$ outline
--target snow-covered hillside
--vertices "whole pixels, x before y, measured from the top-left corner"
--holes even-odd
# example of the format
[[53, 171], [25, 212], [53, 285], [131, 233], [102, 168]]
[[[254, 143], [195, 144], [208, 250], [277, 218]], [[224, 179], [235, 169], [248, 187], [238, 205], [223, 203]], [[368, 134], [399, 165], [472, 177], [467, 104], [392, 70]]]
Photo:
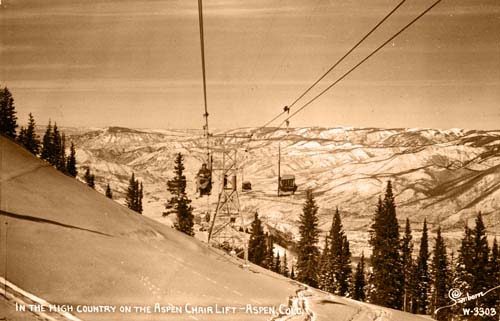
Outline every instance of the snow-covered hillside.
[[[251, 264], [247, 267], [242, 266], [242, 261], [155, 221], [131, 211], [72, 178], [64, 175], [12, 142], [0, 136], [0, 233], [2, 237], [0, 245], [0, 318], [12, 320], [210, 320], [343, 320], [362, 321], [381, 320], [392, 321], [398, 320], [419, 321], [427, 318], [330, 295]], [[43, 307], [46, 311], [29, 312], [28, 305]], [[26, 311], [16, 310], [16, 305], [26, 307]], [[60, 311], [51, 310], [50, 305], [57, 306]], [[119, 307], [131, 307], [131, 313]]]
[[[347, 233], [356, 254], [366, 248], [369, 226], [376, 203], [388, 179], [393, 181], [400, 221], [409, 216], [415, 230], [419, 229], [425, 216], [433, 229], [441, 224], [450, 242], [456, 244], [464, 223], [469, 221], [482, 210], [490, 235], [498, 231], [500, 215], [500, 131], [413, 129], [345, 128], [295, 128], [288, 132], [284, 130], [262, 129], [254, 134], [252, 140], [237, 138], [215, 136], [212, 140], [214, 147], [238, 147], [241, 177], [252, 182], [253, 192], [240, 194], [241, 207], [249, 218], [257, 210], [271, 229], [276, 229], [292, 239], [297, 237], [297, 222], [306, 189], [313, 189], [320, 208], [321, 229], [328, 229], [334, 208], [339, 207]], [[202, 214], [209, 210], [213, 212], [217, 198], [218, 185], [216, 185], [207, 209], [206, 199], [196, 199], [194, 193], [194, 177], [205, 156], [205, 142], [200, 131], [141, 130], [114, 127], [75, 133], [70, 136], [77, 146], [77, 158], [80, 168], [89, 167], [96, 173], [98, 189], [103, 190], [108, 181], [122, 202], [128, 179], [133, 171], [145, 184], [145, 215], [169, 223], [161, 217], [167, 197], [166, 182], [172, 172], [174, 154], [181, 151], [185, 156], [189, 190], [197, 213]], [[276, 198], [278, 148], [281, 144], [282, 173], [295, 174], [299, 189], [295, 196]], [[238, 136], [248, 135], [253, 129], [238, 129], [223, 133]], [[216, 162], [220, 162], [220, 154], [214, 154]]]

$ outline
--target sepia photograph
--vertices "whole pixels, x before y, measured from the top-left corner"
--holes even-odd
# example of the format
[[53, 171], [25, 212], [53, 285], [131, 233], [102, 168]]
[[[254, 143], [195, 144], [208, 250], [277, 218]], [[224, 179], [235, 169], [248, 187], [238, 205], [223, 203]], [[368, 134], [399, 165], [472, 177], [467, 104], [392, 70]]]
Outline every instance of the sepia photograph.
[[500, 0], [0, 0], [0, 321], [392, 321], [500, 321]]

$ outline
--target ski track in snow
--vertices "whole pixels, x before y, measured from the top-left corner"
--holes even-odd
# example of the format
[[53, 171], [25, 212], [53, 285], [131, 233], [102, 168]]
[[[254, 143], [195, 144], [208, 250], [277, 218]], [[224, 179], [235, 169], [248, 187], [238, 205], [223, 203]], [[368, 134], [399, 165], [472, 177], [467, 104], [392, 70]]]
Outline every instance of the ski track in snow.
[[[42, 306], [48, 308], [51, 304], [43, 299], [38, 297], [35, 295], [22, 289], [0, 276], [0, 286], [1, 284], [0, 294], [4, 296], [6, 299], [11, 300], [21, 305], [27, 306], [35, 303]], [[54, 321], [58, 321], [62, 319], [72, 321], [82, 321], [82, 320], [68, 312], [62, 311], [54, 311], [49, 313], [29, 311], [30, 312], [45, 320]]]

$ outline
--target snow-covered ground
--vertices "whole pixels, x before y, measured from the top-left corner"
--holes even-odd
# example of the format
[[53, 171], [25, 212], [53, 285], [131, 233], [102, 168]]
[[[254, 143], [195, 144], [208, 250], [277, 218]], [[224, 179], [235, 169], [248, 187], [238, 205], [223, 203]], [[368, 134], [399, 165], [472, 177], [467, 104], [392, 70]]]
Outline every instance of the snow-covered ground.
[[[9, 282], [6, 287], [9, 301], [0, 300], [0, 316], [16, 320], [33, 320], [43, 318], [30, 312], [15, 311], [15, 302], [72, 307], [71, 315], [81, 320], [267, 320], [275, 318], [283, 320], [421, 320], [421, 317], [372, 306], [328, 295], [256, 266], [244, 267], [241, 260], [237, 259], [142, 215], [137, 214], [91, 189], [84, 184], [62, 174], [0, 136], [0, 194], [0, 228], [1, 242], [0, 261], [1, 275]], [[155, 304], [164, 307], [181, 307], [181, 313], [154, 312]], [[120, 307], [137, 307], [144, 310], [130, 313], [120, 312]], [[49, 316], [59, 320], [70, 320], [71, 316], [53, 313]], [[236, 313], [221, 313], [223, 308], [239, 308]], [[282, 313], [267, 313], [273, 307]], [[99, 306], [100, 312], [85, 311]], [[198, 313], [193, 313], [192, 307], [199, 307]], [[218, 313], [209, 313], [209, 307]], [[147, 313], [148, 306], [153, 313]]]
[[[482, 210], [490, 236], [498, 233], [500, 213], [500, 131], [481, 131], [467, 130], [347, 128], [297, 128], [290, 131], [262, 129], [255, 134], [252, 140], [227, 137], [216, 137], [211, 140], [214, 147], [237, 147], [240, 170], [238, 180], [240, 186], [242, 178], [252, 182], [253, 192], [239, 194], [241, 209], [249, 222], [257, 210], [269, 229], [276, 229], [292, 240], [297, 238], [297, 223], [304, 199], [304, 190], [312, 188], [319, 206], [320, 226], [325, 231], [329, 228], [334, 210], [339, 207], [355, 255], [369, 252], [367, 245], [368, 231], [377, 200], [389, 178], [393, 181], [398, 209], [398, 217], [402, 223], [409, 216], [415, 230], [419, 230], [425, 217], [433, 231], [439, 225], [443, 228], [445, 237], [452, 247], [457, 244], [465, 221], [471, 225], [477, 212]], [[98, 190], [103, 191], [109, 181], [119, 202], [124, 203], [123, 197], [132, 171], [145, 185], [144, 214], [170, 225], [172, 220], [161, 216], [167, 197], [166, 182], [172, 174], [174, 153], [180, 152], [184, 154], [189, 193], [197, 215], [214, 212], [219, 185], [217, 180], [207, 205], [206, 197], [199, 199], [195, 197], [194, 176], [205, 157], [205, 142], [200, 131], [136, 130], [115, 127], [105, 129], [74, 132], [71, 136], [77, 147], [77, 158], [83, 175], [84, 167], [90, 166], [97, 176]], [[295, 196], [278, 198], [276, 194], [277, 182], [277, 161], [279, 144], [282, 156], [282, 174], [295, 174], [299, 190]], [[246, 136], [252, 129], [234, 129], [224, 134]], [[221, 161], [221, 155], [214, 153], [215, 161], [218, 166]]]

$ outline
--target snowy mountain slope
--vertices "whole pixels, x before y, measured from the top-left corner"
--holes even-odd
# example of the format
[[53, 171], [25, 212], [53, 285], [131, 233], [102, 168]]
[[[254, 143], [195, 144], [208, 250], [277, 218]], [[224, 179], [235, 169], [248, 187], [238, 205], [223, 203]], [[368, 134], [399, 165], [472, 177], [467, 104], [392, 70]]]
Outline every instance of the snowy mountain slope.
[[[452, 243], [456, 242], [464, 223], [472, 219], [478, 211], [482, 211], [490, 234], [498, 233], [500, 217], [500, 131], [413, 129], [345, 128], [296, 128], [288, 132], [284, 129], [274, 130], [269, 128], [258, 131], [251, 140], [216, 136], [212, 141], [215, 147], [239, 146], [240, 178], [252, 181], [253, 192], [240, 194], [242, 209], [250, 216], [258, 210], [268, 225], [296, 238], [298, 216], [302, 208], [304, 191], [309, 188], [313, 189], [320, 207], [321, 225], [324, 230], [328, 228], [333, 210], [339, 206], [349, 238], [353, 240], [355, 252], [359, 253], [366, 245], [367, 232], [378, 197], [389, 179], [393, 181], [400, 220], [410, 217], [416, 230], [425, 216], [433, 228], [441, 224]], [[96, 173], [101, 190], [108, 181], [118, 191], [117, 196], [122, 197], [132, 170], [145, 184], [145, 214], [162, 221], [163, 204], [168, 197], [165, 184], [172, 171], [174, 154], [180, 152], [185, 155], [188, 184], [195, 209], [201, 214], [207, 212], [206, 199], [194, 199], [194, 175], [203, 161], [205, 153], [205, 141], [198, 131], [174, 131], [134, 130], [109, 128], [71, 136], [77, 146], [77, 157], [81, 167], [90, 166]], [[281, 145], [282, 173], [294, 173], [299, 189], [296, 196], [276, 198], [278, 145]], [[251, 132], [251, 128], [231, 130], [223, 134], [243, 136]], [[214, 209], [217, 198], [214, 194], [210, 199], [210, 211]], [[220, 163], [220, 155], [215, 154], [215, 160]]]
[[[316, 314], [314, 300], [342, 300], [342, 316], [351, 316], [351, 320], [375, 320], [357, 313], [361, 306], [373, 316], [380, 312], [390, 316], [391, 310], [358, 303], [327, 295], [318, 290], [308, 289], [298, 283], [271, 272], [252, 265], [247, 269], [242, 268], [241, 261], [146, 217], [135, 213], [108, 199], [81, 183], [60, 173], [4, 138], [0, 136], [0, 211], [2, 243], [0, 256], [2, 276], [26, 292], [53, 304], [72, 306], [103, 305], [111, 307], [121, 305], [144, 306], [187, 306], [233, 306], [245, 308], [249, 304], [255, 307], [300, 307], [303, 311], [288, 315], [294, 320], [305, 320], [309, 314], [316, 320], [337, 320], [340, 310], [336, 305], [330, 305]], [[274, 315], [241, 312], [234, 314], [192, 314], [185, 311], [180, 314], [99, 312], [101, 313], [71, 312], [82, 320], [270, 320]], [[12, 311], [12, 304], [1, 301], [0, 306], [7, 307], [7, 315], [32, 320], [32, 315]], [[403, 314], [410, 320], [422, 320], [419, 316]], [[386, 320], [402, 320], [390, 317]], [[287, 315], [275, 316], [283, 318]]]

